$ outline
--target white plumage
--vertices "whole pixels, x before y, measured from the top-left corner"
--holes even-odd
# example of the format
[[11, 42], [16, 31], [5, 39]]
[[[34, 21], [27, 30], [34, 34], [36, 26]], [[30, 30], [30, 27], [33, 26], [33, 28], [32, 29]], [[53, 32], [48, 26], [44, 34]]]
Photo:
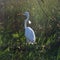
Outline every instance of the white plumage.
[[25, 12], [24, 14], [27, 18], [24, 23], [25, 25], [25, 35], [27, 42], [27, 43], [32, 44], [34, 44], [36, 39], [34, 31], [31, 27], [27, 27], [27, 21], [28, 23], [28, 20], [31, 25], [31, 21], [29, 21], [29, 12]]

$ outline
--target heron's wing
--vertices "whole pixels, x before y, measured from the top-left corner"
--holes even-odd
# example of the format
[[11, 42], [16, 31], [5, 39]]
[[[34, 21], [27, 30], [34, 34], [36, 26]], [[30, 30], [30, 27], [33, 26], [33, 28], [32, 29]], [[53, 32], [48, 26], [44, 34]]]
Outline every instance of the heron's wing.
[[28, 38], [30, 40], [35, 40], [35, 34], [33, 30], [34, 29], [32, 29], [29, 27], [28, 26], [25, 30], [25, 34], [26, 38]]

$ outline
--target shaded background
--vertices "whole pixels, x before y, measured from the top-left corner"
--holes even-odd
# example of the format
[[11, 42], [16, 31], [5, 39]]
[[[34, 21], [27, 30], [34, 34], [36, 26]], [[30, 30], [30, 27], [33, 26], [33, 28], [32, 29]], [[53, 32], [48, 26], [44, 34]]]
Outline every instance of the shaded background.
[[[35, 59], [40, 60], [60, 60], [60, 1], [58, 0], [0, 0], [0, 59], [3, 60], [37, 60]], [[28, 23], [29, 26], [33, 28], [36, 34], [36, 40], [37, 44], [35, 45], [26, 45], [26, 39], [24, 35], [24, 21], [26, 17], [25, 18], [22, 14], [26, 11], [29, 11], [30, 13], [30, 19], [32, 22], [32, 23], [30, 26]]]

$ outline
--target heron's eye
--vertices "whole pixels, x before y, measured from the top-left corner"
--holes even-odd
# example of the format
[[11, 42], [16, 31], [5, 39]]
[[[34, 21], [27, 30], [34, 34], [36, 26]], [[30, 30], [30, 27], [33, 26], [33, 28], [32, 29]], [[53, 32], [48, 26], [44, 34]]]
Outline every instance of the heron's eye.
[[31, 21], [29, 19], [28, 23], [31, 24]]

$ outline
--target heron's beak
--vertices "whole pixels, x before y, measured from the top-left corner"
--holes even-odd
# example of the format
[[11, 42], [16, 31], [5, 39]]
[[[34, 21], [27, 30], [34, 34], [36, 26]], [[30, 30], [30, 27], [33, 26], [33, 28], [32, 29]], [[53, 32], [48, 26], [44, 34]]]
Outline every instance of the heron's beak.
[[23, 14], [24, 16], [26, 15], [24, 14]]
[[17, 16], [22, 16], [23, 14], [22, 13], [18, 13]]

